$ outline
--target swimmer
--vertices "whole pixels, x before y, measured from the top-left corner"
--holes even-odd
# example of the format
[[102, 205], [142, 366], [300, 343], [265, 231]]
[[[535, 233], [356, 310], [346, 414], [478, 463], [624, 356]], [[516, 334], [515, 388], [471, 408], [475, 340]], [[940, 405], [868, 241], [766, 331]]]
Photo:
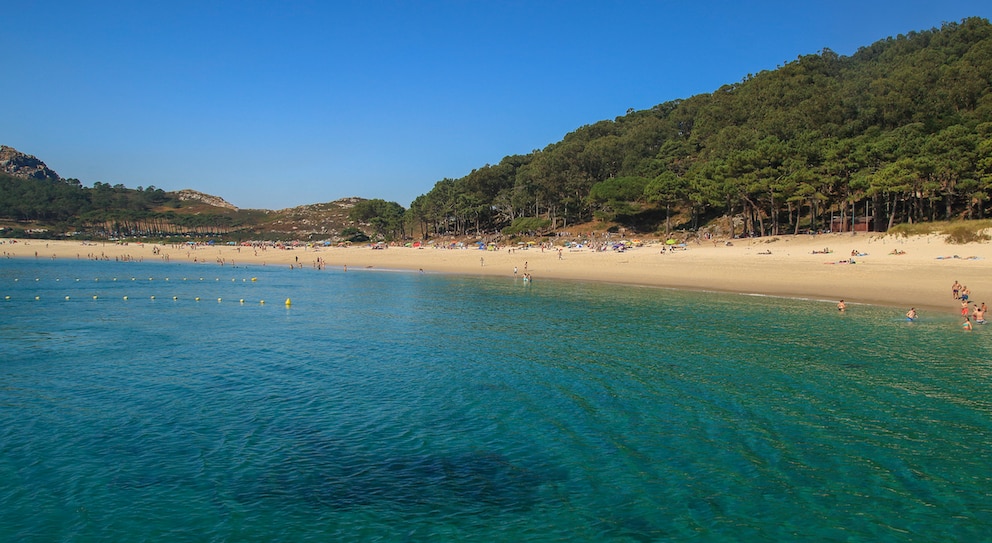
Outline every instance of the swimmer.
[[845, 300], [840, 300], [837, 306], [838, 311], [843, 312], [846, 310], [846, 305], [844, 301]]
[[914, 309], [916, 308], [912, 308], [906, 313], [906, 317], [908, 321], [914, 321], [918, 318], [917, 311]]
[[965, 318], [965, 322], [962, 325], [962, 329], [970, 331], [973, 329], [972, 324], [968, 316], [966, 314]]
[[976, 324], [985, 324], [986, 322], [985, 317], [984, 319], [985, 311], [975, 303], [973, 315]]

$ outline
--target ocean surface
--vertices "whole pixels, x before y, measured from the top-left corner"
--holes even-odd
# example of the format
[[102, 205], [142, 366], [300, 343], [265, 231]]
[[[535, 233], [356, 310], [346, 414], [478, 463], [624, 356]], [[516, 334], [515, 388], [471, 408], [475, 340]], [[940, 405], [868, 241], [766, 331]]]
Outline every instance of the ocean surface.
[[384, 271], [173, 264], [0, 259], [0, 541], [47, 542], [569, 541], [865, 541], [991, 541], [992, 529], [992, 326], [962, 332], [954, 315], [923, 314], [916, 323], [904, 322], [905, 309], [852, 305], [841, 315], [832, 302], [676, 291], [652, 288], [505, 278], [481, 278]]

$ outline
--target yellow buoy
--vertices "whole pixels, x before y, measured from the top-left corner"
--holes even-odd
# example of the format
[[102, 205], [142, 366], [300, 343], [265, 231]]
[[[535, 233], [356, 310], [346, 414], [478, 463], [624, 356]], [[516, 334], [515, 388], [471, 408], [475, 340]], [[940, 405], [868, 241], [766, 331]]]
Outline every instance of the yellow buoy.
[[36, 300], [40, 300], [40, 296], [35, 296], [34, 300], [35, 299]]
[[155, 298], [155, 296], [153, 295], [149, 298], [152, 300], [156, 299]]
[[9, 296], [5, 296], [5, 300], [10, 300], [10, 296], [8, 295]]
[[177, 296], [173, 296], [173, 298], [172, 298], [174, 301], [178, 299]]
[[199, 302], [200, 300], [200, 298], [199, 297], [195, 297], [195, 301]]
[[265, 304], [265, 301], [264, 300], [260, 300], [260, 304], [263, 305]]
[[69, 300], [70, 298], [69, 296], [65, 296], [65, 300]]
[[257, 280], [257, 278], [256, 277], [252, 277], [251, 280], [252, 282], [256, 282]]
[[99, 296], [95, 295], [92, 298], [95, 300], [99, 298], [97, 297]]
[[287, 298], [285, 302], [285, 304], [287, 307], [291, 306], [291, 299]]
[[240, 304], [244, 304], [244, 299], [240, 299]]
[[219, 303], [222, 302], [222, 298], [218, 297], [217, 300]]
[[126, 300], [124, 301], [128, 300], [128, 296], [123, 296], [123, 300]]

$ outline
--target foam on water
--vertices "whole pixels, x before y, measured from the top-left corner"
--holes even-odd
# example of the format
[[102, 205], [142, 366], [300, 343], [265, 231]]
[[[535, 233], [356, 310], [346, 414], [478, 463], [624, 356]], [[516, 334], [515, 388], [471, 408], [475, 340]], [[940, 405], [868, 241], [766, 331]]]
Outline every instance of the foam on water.
[[927, 315], [909, 324], [893, 309], [859, 306], [839, 315], [830, 303], [617, 286], [405, 273], [375, 273], [159, 264], [0, 260], [0, 531], [9, 541], [199, 541], [519, 541], [796, 540], [894, 541], [983, 540], [992, 525], [992, 425], [990, 327], [962, 333], [953, 316]]

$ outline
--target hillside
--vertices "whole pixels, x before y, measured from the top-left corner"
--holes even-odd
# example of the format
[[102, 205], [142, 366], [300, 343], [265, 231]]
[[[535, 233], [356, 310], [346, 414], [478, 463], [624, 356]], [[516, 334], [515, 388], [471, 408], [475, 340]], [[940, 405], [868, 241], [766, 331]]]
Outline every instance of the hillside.
[[886, 38], [844, 57], [826, 49], [713, 91], [581, 127], [543, 149], [480, 167], [462, 178], [441, 180], [404, 210], [395, 203], [368, 201], [353, 199], [277, 211], [236, 209], [221, 198], [188, 191], [168, 193], [152, 187], [136, 190], [99, 183], [88, 189], [75, 179], [62, 179], [37, 159], [3, 146], [0, 156], [0, 218], [16, 225], [42, 224], [56, 231], [81, 231], [96, 235], [209, 235], [333, 239], [351, 228], [386, 237], [486, 236], [548, 233], [577, 227], [664, 234], [673, 229], [704, 230], [717, 234], [759, 236], [815, 231], [854, 229], [884, 231], [897, 224], [960, 219], [981, 219], [992, 214], [992, 27], [986, 19], [971, 18], [932, 29]]
[[761, 72], [713, 91], [582, 127], [537, 152], [504, 158], [499, 164], [482, 166], [463, 178], [442, 180], [411, 204], [410, 214], [426, 235], [488, 231], [558, 230], [593, 221], [645, 232], [673, 228], [722, 230], [726, 234], [766, 235], [813, 230], [864, 228], [883, 231], [898, 223], [986, 217], [992, 209], [992, 28], [983, 18], [970, 19], [879, 41], [845, 57], [828, 50], [803, 56], [773, 71]]
[[208, 237], [231, 237], [241, 239], [338, 239], [342, 232], [357, 225], [348, 218], [349, 211], [362, 199], [352, 198], [276, 211], [262, 210], [239, 210], [222, 198], [187, 189], [173, 193], [151, 187], [140, 190], [97, 182], [92, 188], [84, 187], [77, 179], [63, 179], [39, 159], [2, 145], [0, 154], [0, 236], [18, 236], [58, 237], [69, 235], [85, 238], [149, 237], [158, 238], [177, 236]]

